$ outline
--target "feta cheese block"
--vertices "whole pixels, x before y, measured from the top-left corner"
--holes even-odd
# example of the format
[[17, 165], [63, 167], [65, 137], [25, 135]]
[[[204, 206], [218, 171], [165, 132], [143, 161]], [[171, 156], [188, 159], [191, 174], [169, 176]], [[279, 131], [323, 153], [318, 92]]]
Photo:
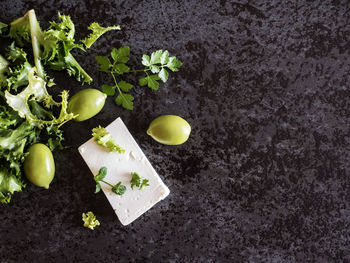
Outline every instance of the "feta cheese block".
[[[105, 128], [112, 136], [116, 143], [125, 149], [125, 153], [120, 153], [110, 152], [104, 147], [97, 144], [92, 138], [78, 148], [78, 150], [94, 176], [98, 174], [100, 168], [104, 166], [107, 167], [107, 175], [104, 180], [114, 185], [121, 181], [126, 188], [126, 192], [122, 195], [118, 195], [112, 192], [110, 186], [102, 182], [100, 184], [103, 191], [120, 221], [124, 225], [128, 225], [148, 210], [158, 202], [166, 197], [170, 192], [168, 188], [163, 182], [146, 157], [126, 127], [121, 118], [118, 118]], [[149, 180], [149, 186], [144, 186], [140, 191], [138, 187], [131, 188], [130, 182], [131, 180], [131, 172], [136, 172], [141, 177]]]

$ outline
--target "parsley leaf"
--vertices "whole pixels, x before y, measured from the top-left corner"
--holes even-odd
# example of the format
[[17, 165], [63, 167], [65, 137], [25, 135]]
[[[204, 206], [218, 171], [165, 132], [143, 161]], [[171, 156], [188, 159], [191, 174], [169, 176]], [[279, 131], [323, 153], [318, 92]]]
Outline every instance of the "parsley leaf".
[[155, 65], [151, 65], [150, 68], [151, 72], [154, 73], [158, 73], [160, 71], [160, 67]]
[[120, 57], [128, 57], [130, 53], [130, 47], [128, 46], [124, 46], [118, 49], [118, 53]]
[[143, 78], [139, 79], [139, 82], [140, 86], [144, 86], [146, 85], [153, 90], [158, 90], [159, 86], [159, 83], [156, 81], [160, 79], [158, 75], [149, 75]]
[[98, 183], [96, 183], [95, 195], [96, 194], [99, 192], [100, 192], [101, 188], [101, 185]]
[[104, 84], [103, 83], [102, 88], [103, 93], [104, 93], [109, 96], [113, 96], [115, 93], [115, 91], [116, 87], [114, 86], [112, 86]]
[[132, 174], [131, 172], [132, 178], [130, 182], [132, 190], [135, 186], [139, 188], [140, 191], [144, 186], [149, 186], [148, 182], [150, 181], [147, 179], [142, 179], [136, 172], [132, 172]]
[[147, 179], [142, 179], [141, 184], [139, 188], [140, 190], [144, 187], [142, 186], [149, 186], [148, 182], [150, 181]]
[[125, 63], [129, 60], [130, 48], [131, 47], [125, 46], [122, 47], [118, 49], [113, 48], [111, 54], [111, 56], [114, 62], [115, 63], [119, 62], [120, 63]]
[[98, 173], [94, 178], [96, 185], [95, 194], [99, 192], [100, 192], [101, 188], [100, 182], [102, 182], [110, 186], [111, 186], [112, 193], [113, 192], [118, 195], [122, 195], [125, 193], [126, 189], [126, 187], [120, 182], [116, 183], [118, 184], [113, 185], [105, 181], [104, 180], [107, 174], [107, 168], [105, 167], [101, 167]]
[[168, 62], [165, 66], [169, 68], [169, 69], [174, 72], [179, 70], [177, 69], [182, 66], [182, 62], [179, 60], [175, 58], [177, 57], [170, 57]]
[[142, 78], [140, 78], [139, 81], [139, 85], [142, 86], [146, 86], [148, 83], [148, 78], [146, 77]]
[[150, 60], [151, 65], [157, 64], [160, 63], [162, 54], [163, 52], [162, 50], [158, 50], [154, 52], [151, 55], [151, 62]]
[[113, 60], [114, 61], [118, 61], [118, 52], [116, 48], [113, 48], [110, 54]]
[[153, 90], [158, 90], [159, 86], [159, 83], [156, 81], [160, 79], [159, 78], [157, 75], [151, 75], [147, 77], [148, 83], [148, 87], [152, 89]]
[[142, 65], [146, 66], [150, 66], [151, 65], [150, 58], [149, 56], [144, 54], [142, 57]]
[[133, 186], [139, 187], [140, 185], [141, 178], [140, 177], [136, 172], [132, 172], [132, 174], [131, 172], [132, 178], [130, 182], [132, 190], [135, 187]]
[[95, 56], [96, 60], [99, 64], [99, 70], [105, 72], [109, 72], [109, 68], [111, 67], [111, 63], [108, 57], [106, 56]]
[[121, 184], [123, 183], [119, 182], [117, 184], [112, 187], [112, 191], [116, 194], [119, 195], [123, 195], [125, 193], [126, 189], [127, 188], [123, 185]]
[[96, 182], [101, 181], [106, 177], [107, 173], [107, 167], [101, 167], [98, 173], [94, 178], [94, 179]]
[[115, 103], [120, 106], [120, 105], [124, 107], [125, 109], [129, 110], [133, 110], [133, 102], [134, 98], [131, 94], [123, 93], [120, 92], [120, 93], [115, 100]]
[[162, 53], [160, 63], [163, 65], [167, 64], [169, 60], [169, 52], [166, 50]]
[[129, 83], [124, 81], [120, 81], [118, 84], [122, 91], [123, 90], [125, 92], [127, 92], [133, 88], [133, 85]]
[[165, 83], [166, 82], [168, 78], [168, 74], [169, 74], [167, 70], [164, 68], [162, 68], [158, 75], [161, 80]]
[[130, 71], [130, 69], [126, 64], [122, 63], [118, 63], [118, 64], [113, 65], [113, 69], [115, 70], [117, 74], [121, 75]]

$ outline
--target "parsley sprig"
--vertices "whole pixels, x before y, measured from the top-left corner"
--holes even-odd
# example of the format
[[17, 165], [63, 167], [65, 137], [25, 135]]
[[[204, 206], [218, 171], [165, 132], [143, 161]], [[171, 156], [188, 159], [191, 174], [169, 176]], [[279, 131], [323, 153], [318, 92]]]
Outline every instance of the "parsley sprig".
[[111, 59], [107, 56], [97, 56], [96, 59], [99, 65], [99, 70], [103, 72], [110, 73], [114, 81], [114, 85], [110, 85], [104, 84], [102, 87], [102, 91], [109, 96], [114, 96], [117, 89], [117, 97], [114, 99], [116, 104], [128, 110], [132, 110], [134, 105], [133, 103], [134, 97], [129, 92], [133, 87], [133, 85], [123, 80], [119, 80], [120, 76], [126, 73], [144, 72], [145, 76], [139, 79], [139, 86], [146, 86], [153, 90], [159, 90], [159, 80], [161, 80], [165, 83], [168, 79], [169, 74], [168, 70], [175, 72], [178, 71], [182, 64], [183, 63], [174, 56], [169, 57], [169, 51], [158, 50], [154, 52], [149, 56], [145, 54], [142, 57], [142, 65], [146, 67], [142, 69], [132, 70], [125, 64], [129, 61], [130, 47], [124, 46], [118, 49], [113, 48], [110, 54]]
[[150, 181], [147, 179], [142, 179], [136, 172], [132, 172], [132, 174], [131, 172], [132, 178], [130, 182], [132, 190], [134, 187], [135, 186], [139, 188], [140, 191], [144, 186], [149, 186], [148, 182]]
[[122, 195], [125, 193], [126, 189], [126, 187], [120, 182], [119, 182], [115, 185], [113, 185], [105, 181], [104, 178], [106, 177], [107, 173], [107, 169], [106, 167], [102, 167], [94, 178], [94, 179], [96, 183], [96, 188], [95, 193], [96, 193], [100, 192], [101, 188], [100, 182], [102, 182], [110, 186], [111, 186], [113, 192], [118, 195]]

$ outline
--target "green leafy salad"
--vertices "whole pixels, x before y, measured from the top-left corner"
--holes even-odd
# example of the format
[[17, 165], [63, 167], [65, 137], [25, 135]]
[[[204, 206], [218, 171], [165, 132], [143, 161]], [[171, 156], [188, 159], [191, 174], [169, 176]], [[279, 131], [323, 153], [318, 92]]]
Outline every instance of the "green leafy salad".
[[85, 51], [103, 34], [111, 30], [120, 30], [119, 25], [105, 28], [94, 22], [88, 28], [92, 31], [87, 37], [79, 42], [74, 41], [75, 27], [69, 16], [58, 14], [59, 22], [51, 21], [49, 27], [45, 30], [40, 27], [34, 10], [30, 10], [22, 17], [15, 20], [8, 25], [0, 21], [0, 35], [2, 43], [9, 43], [8, 47], [0, 51], [0, 203], [9, 203], [12, 195], [15, 191], [20, 191], [27, 185], [23, 172], [22, 166], [28, 147], [37, 142], [44, 142], [52, 151], [56, 148], [63, 149], [62, 142], [64, 138], [60, 126], [75, 117], [75, 113], [67, 113], [68, 95], [68, 90], [61, 91], [59, 101], [54, 100], [47, 90], [54, 85], [53, 79], [47, 74], [46, 69], [63, 70], [83, 84], [86, 83], [90, 84], [92, 79], [79, 64], [73, 56], [71, 50], [78, 49]]
[[[114, 48], [107, 56], [96, 56], [98, 70], [109, 76], [111, 85], [104, 84], [101, 88], [102, 92], [95, 89], [85, 89], [78, 92], [69, 100], [69, 90], [60, 90], [59, 94], [54, 95], [50, 88], [55, 85], [53, 78], [48, 74], [49, 70], [64, 71], [83, 85], [92, 83], [92, 78], [83, 68], [73, 56], [74, 50], [84, 52], [92, 46], [97, 39], [107, 32], [114, 30], [120, 30], [120, 26], [103, 27], [94, 21], [88, 28], [91, 32], [84, 38], [79, 41], [75, 41], [75, 26], [69, 16], [58, 13], [58, 21], [50, 21], [48, 28], [44, 29], [40, 26], [34, 10], [29, 10], [25, 15], [8, 24], [0, 22], [0, 37], [1, 41], [0, 54], [0, 203], [9, 203], [14, 192], [20, 191], [25, 187], [28, 180], [37, 186], [48, 185], [53, 179], [55, 168], [53, 161], [51, 167], [42, 169], [42, 156], [44, 151], [47, 160], [54, 160], [50, 151], [66, 148], [62, 145], [64, 137], [60, 127], [70, 120], [81, 121], [88, 119], [99, 113], [103, 107], [107, 96], [115, 96], [114, 103], [128, 110], [134, 110], [134, 98], [131, 92], [134, 86], [125, 80], [130, 80], [124, 76], [130, 73], [139, 74], [137, 85], [147, 87], [153, 90], [158, 90], [160, 81], [164, 82], [168, 80], [169, 72], [177, 72], [183, 63], [174, 56], [169, 56], [168, 50], [157, 50], [148, 55], [142, 56], [140, 69], [131, 69], [128, 64], [131, 49], [127, 46]], [[98, 127], [93, 130], [93, 137], [97, 143], [111, 152], [124, 153], [124, 149], [116, 143], [108, 132], [103, 127]], [[120, 183], [113, 185], [103, 180], [107, 172], [102, 170], [101, 174], [95, 178], [97, 184], [96, 193], [101, 189], [100, 181], [110, 186], [115, 194], [122, 195], [126, 192], [126, 187]], [[142, 178], [137, 174], [132, 172], [131, 188], [137, 187], [139, 190], [148, 185], [148, 180]]]

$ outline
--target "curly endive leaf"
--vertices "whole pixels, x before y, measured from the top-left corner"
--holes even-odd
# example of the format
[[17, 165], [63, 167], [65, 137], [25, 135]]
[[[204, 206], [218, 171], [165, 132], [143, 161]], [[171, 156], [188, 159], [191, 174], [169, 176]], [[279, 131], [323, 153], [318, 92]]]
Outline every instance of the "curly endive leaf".
[[0, 203], [7, 204], [10, 202], [12, 194], [16, 191], [21, 191], [23, 186], [24, 186], [22, 182], [15, 175], [10, 173], [6, 168], [0, 168]]
[[87, 28], [93, 32], [83, 40], [80, 41], [85, 45], [86, 48], [90, 48], [93, 43], [100, 37], [105, 33], [112, 30], [120, 30], [120, 26], [119, 25], [117, 26], [103, 27], [98, 24], [99, 23], [94, 22]]
[[3, 74], [7, 71], [9, 63], [8, 62], [4, 57], [0, 55], [0, 87], [6, 86], [7, 81], [6, 81], [7, 79], [5, 75]]
[[7, 31], [8, 25], [2, 22], [0, 22], [0, 35]]
[[[20, 117], [25, 118], [32, 124], [40, 127], [44, 125], [53, 125], [51, 124], [61, 125], [75, 117], [73, 113], [67, 113], [68, 97], [68, 91], [66, 90], [62, 91], [61, 95], [62, 99], [61, 103], [56, 103], [48, 93], [45, 86], [46, 84], [44, 80], [35, 74], [36, 70], [35, 67], [29, 71], [28, 76], [29, 85], [22, 92], [14, 95], [5, 90], [5, 95], [8, 105], [16, 111], [17, 111]], [[28, 99], [33, 99], [39, 102], [43, 102], [46, 107], [49, 108], [53, 106], [61, 106], [61, 110], [60, 114], [58, 118], [54, 117], [50, 120], [44, 120], [40, 119], [32, 113], [28, 104]]]
[[100, 126], [92, 129], [92, 135], [97, 144], [101, 145], [101, 146], [105, 147], [111, 152], [125, 153], [125, 150], [115, 142], [111, 134], [104, 128]]
[[93, 212], [90, 211], [85, 214], [84, 212], [82, 215], [82, 219], [84, 223], [84, 227], [86, 227], [92, 230], [94, 230], [95, 227], [100, 225], [100, 222], [98, 221], [93, 213]]

